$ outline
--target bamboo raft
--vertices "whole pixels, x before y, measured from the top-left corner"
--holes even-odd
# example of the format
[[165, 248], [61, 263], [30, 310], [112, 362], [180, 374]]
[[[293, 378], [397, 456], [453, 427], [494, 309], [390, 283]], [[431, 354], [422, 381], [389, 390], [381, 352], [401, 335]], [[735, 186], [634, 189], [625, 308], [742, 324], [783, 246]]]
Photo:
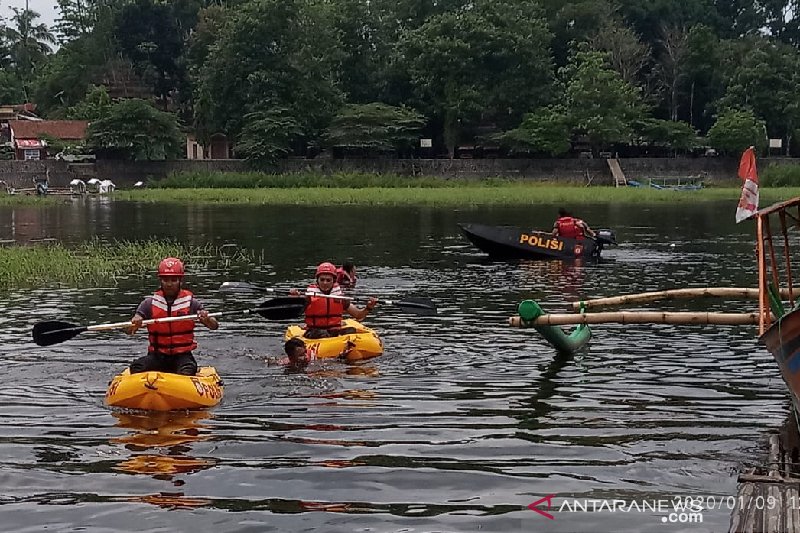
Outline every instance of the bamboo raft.
[[800, 451], [800, 436], [795, 415], [791, 413], [778, 433], [770, 436], [767, 464], [763, 467], [750, 469], [746, 472], [739, 475], [738, 481], [739, 485], [734, 507], [731, 516], [729, 533], [779, 533], [800, 531], [800, 477], [796, 477], [795, 472]]
[[[675, 289], [640, 293], [579, 301], [571, 304], [571, 308], [580, 313], [546, 313], [539, 304], [531, 300], [526, 300], [519, 304], [518, 315], [509, 317], [509, 325], [513, 327], [533, 328], [558, 350], [573, 353], [587, 344], [591, 338], [590, 324], [661, 324], [694, 325], [758, 325], [762, 317], [758, 311], [739, 313], [701, 312], [633, 311], [599, 312], [586, 313], [586, 309], [618, 305], [648, 303], [662, 300], [713, 297], [748, 299], [759, 299], [760, 289], [737, 287], [706, 287], [701, 288]], [[579, 325], [572, 333], [566, 333], [558, 326]], [[787, 290], [781, 290], [780, 297], [791, 298], [791, 292]]]

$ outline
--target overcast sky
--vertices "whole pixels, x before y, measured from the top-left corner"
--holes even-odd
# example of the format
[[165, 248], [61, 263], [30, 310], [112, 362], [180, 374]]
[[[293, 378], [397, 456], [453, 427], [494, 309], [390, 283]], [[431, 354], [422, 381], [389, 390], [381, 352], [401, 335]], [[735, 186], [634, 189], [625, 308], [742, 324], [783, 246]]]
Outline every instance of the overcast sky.
[[[60, 14], [57, 9], [57, 4], [55, 0], [29, 0], [29, 8], [34, 11], [40, 14], [39, 22], [44, 23], [51, 28], [56, 18]], [[15, 7], [25, 9], [26, 0], [0, 0], [0, 13], [7, 21], [13, 14], [10, 8]]]

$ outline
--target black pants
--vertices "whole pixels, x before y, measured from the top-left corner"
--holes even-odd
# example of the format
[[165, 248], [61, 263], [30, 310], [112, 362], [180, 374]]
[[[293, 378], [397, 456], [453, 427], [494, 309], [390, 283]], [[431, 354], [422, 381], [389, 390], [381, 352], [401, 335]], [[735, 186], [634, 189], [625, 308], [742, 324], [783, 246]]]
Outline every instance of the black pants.
[[130, 373], [132, 374], [150, 371], [158, 371], [192, 376], [197, 373], [198, 367], [196, 361], [191, 352], [178, 355], [168, 355], [152, 352], [135, 360], [130, 366]]
[[341, 328], [324, 329], [320, 328], [311, 328], [306, 330], [303, 335], [306, 339], [318, 339], [338, 336], [343, 335], [355, 334], [358, 331], [353, 327], [343, 327]]

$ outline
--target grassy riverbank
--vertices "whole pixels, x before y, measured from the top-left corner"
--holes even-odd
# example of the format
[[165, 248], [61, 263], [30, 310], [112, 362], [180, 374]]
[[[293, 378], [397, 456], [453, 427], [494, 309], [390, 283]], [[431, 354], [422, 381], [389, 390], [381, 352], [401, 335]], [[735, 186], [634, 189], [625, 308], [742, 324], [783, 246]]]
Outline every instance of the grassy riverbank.
[[174, 243], [162, 241], [102, 243], [98, 241], [92, 241], [73, 248], [67, 248], [60, 244], [46, 244], [31, 246], [4, 246], [0, 255], [0, 289], [40, 286], [51, 286], [59, 284], [74, 286], [113, 282], [120, 276], [139, 275], [154, 275], [159, 261], [168, 256], [176, 256], [186, 260], [188, 271], [197, 271], [211, 259], [234, 260], [243, 252], [224, 251], [211, 245], [200, 247], [187, 247]]
[[[192, 189], [152, 189], [115, 192], [115, 199], [148, 202], [206, 203], [219, 204], [288, 205], [392, 205], [455, 206], [557, 204], [573, 205], [604, 203], [627, 204], [647, 204], [719, 201], [738, 202], [741, 190], [737, 188], [709, 188], [696, 191], [675, 191], [644, 188], [578, 187], [514, 183], [470, 182], [459, 186], [435, 187], [373, 187], [357, 188], [347, 187], [331, 188], [327, 187], [243, 189], [202, 188]], [[761, 189], [761, 206], [800, 195], [800, 188], [781, 188], [777, 189]]]

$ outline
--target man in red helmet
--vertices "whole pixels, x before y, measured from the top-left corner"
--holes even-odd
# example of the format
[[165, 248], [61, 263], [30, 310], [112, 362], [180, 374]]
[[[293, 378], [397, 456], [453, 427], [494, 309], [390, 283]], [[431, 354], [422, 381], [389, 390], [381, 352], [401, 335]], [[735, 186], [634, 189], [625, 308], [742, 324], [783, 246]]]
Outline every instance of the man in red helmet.
[[[191, 319], [178, 321], [152, 324], [147, 325], [149, 340], [148, 354], [135, 360], [130, 366], [130, 373], [136, 373], [150, 371], [159, 371], [194, 376], [197, 372], [197, 364], [192, 352], [197, 346], [194, 337], [195, 320]], [[143, 320], [179, 316], [197, 315], [200, 322], [208, 328], [214, 330], [218, 328], [218, 321], [208, 313], [190, 291], [182, 288], [182, 283], [185, 272], [183, 264], [179, 259], [170, 257], [161, 261], [158, 270], [160, 289], [152, 296], [148, 297], [139, 305], [128, 329], [129, 334], [135, 333], [142, 325]]]
[[[305, 314], [306, 331], [303, 337], [310, 338], [321, 338], [350, 333], [342, 328], [342, 315], [346, 312], [359, 321], [364, 319], [377, 304], [377, 299], [371, 298], [363, 309], [353, 304], [350, 299], [344, 297], [341, 287], [336, 283], [337, 269], [335, 265], [329, 262], [323, 262], [316, 268], [316, 283], [309, 285], [306, 290], [307, 296]], [[292, 289], [289, 294], [296, 296], [300, 294], [296, 289]], [[323, 296], [341, 296], [341, 298], [328, 298]], [[325, 295], [318, 297], [314, 294]]]

